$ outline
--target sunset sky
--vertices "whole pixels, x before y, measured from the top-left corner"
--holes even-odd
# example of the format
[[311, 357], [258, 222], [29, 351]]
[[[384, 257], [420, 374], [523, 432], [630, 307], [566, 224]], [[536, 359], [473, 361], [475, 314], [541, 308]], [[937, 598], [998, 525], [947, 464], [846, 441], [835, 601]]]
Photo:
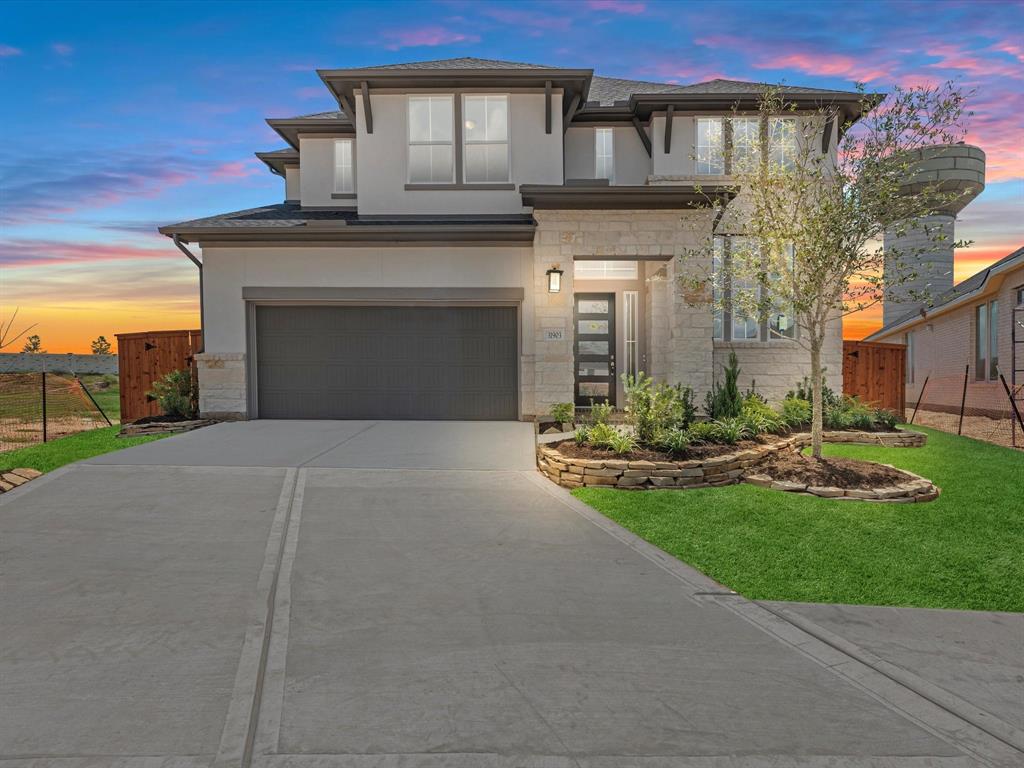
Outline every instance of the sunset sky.
[[[599, 75], [682, 83], [719, 77], [845, 89], [859, 79], [875, 90], [954, 79], [965, 89], [975, 89], [968, 140], [987, 151], [987, 190], [962, 213], [956, 234], [975, 243], [956, 257], [958, 281], [1024, 243], [1024, 2], [800, 3], [752, 2], [681, 3], [620, 0], [518, 3], [448, 1], [444, 2], [258, 3], [3, 3], [0, 12], [0, 317], [20, 306], [20, 318], [36, 327], [47, 352], [85, 351], [99, 334], [198, 326], [197, 270], [155, 228], [163, 224], [282, 200], [284, 186], [251, 153], [284, 146], [263, 120], [337, 108], [313, 70], [469, 55], [592, 69]], [[846, 336], [858, 339], [878, 325], [879, 312], [847, 319]]]

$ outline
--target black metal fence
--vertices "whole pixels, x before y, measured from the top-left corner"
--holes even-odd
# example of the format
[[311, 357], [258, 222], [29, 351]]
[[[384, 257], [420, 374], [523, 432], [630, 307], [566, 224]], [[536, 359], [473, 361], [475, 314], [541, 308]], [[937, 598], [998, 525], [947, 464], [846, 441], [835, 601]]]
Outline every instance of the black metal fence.
[[1011, 384], [1001, 372], [996, 379], [976, 380], [972, 366], [966, 365], [962, 375], [927, 376], [914, 402], [907, 402], [907, 411], [910, 415], [910, 422], [1012, 448], [1024, 449], [1024, 386]]
[[42, 372], [27, 373], [0, 373], [0, 452], [12, 450], [36, 443], [45, 442], [71, 434], [112, 424], [110, 420], [98, 404], [81, 379], [72, 375]]

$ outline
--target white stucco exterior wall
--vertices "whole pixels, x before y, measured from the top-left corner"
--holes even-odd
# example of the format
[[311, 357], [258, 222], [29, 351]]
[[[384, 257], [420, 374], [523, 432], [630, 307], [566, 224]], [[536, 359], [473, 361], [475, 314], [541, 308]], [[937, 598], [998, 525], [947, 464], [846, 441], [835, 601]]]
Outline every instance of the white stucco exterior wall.
[[[523, 212], [522, 197], [516, 189], [470, 190], [405, 190], [408, 180], [407, 157], [407, 95], [402, 93], [370, 93], [374, 132], [367, 135], [361, 99], [357, 99], [356, 171], [359, 214], [364, 215], [440, 214], [511, 214]], [[561, 90], [556, 90], [552, 96], [552, 132], [545, 133], [545, 97], [543, 92], [513, 93], [509, 95], [510, 155], [511, 184], [562, 184], [562, 147]], [[322, 199], [322, 188], [331, 181], [318, 180], [307, 182], [303, 173], [304, 205], [308, 188], [311, 199]]]

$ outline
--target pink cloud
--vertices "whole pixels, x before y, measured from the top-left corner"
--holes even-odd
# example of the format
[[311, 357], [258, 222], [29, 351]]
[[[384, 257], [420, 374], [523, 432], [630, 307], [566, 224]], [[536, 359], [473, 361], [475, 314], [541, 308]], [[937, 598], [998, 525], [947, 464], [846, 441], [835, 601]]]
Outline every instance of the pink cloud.
[[326, 99], [328, 92], [324, 86], [320, 85], [321, 86], [309, 86], [300, 88], [296, 92], [296, 96], [300, 99], [306, 100], [317, 99]]
[[1019, 66], [1002, 60], [986, 59], [965, 51], [961, 47], [951, 44], [932, 44], [928, 46], [927, 54], [934, 57], [939, 57], [939, 61], [926, 65], [932, 68], [958, 70], [979, 76], [987, 76], [1010, 77], [1018, 79], [1024, 77], [1024, 70]]
[[468, 34], [445, 28], [439, 25], [429, 25], [424, 27], [386, 30], [382, 35], [387, 50], [396, 50], [409, 47], [429, 47], [467, 42], [480, 42], [479, 35]]
[[0, 242], [0, 262], [5, 268], [34, 267], [47, 265], [81, 263], [138, 259], [164, 259], [174, 255], [166, 249], [146, 248], [121, 244], [88, 243], [47, 240], [16, 239]]
[[20, 56], [23, 52], [22, 50], [12, 46], [0, 44], [0, 58], [7, 57]]
[[1007, 41], [996, 44], [993, 48], [998, 51], [1008, 54], [1016, 58], [1020, 62], [1024, 63], [1024, 47]]
[[58, 55], [63, 56], [70, 56], [74, 52], [74, 48], [70, 45], [64, 43], [56, 42], [51, 45], [51, 49]]
[[591, 10], [602, 11], [630, 15], [641, 15], [646, 9], [645, 3], [634, 0], [588, 0], [587, 5]]
[[837, 76], [867, 82], [891, 77], [891, 69], [866, 63], [864, 59], [846, 55], [805, 51], [764, 57], [754, 62], [753, 66], [759, 69], [792, 69], [820, 76]]
[[212, 170], [209, 178], [219, 181], [226, 181], [244, 178], [251, 176], [258, 172], [255, 161], [235, 161], [223, 163]]

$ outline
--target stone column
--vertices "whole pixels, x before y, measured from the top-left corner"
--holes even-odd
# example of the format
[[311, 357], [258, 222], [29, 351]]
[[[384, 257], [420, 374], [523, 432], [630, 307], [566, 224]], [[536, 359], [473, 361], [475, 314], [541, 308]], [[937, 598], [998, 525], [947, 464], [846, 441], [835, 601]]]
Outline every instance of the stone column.
[[246, 355], [242, 353], [211, 353], [207, 352], [195, 355], [198, 368], [200, 417], [230, 420], [244, 420], [248, 418], [246, 374]]

